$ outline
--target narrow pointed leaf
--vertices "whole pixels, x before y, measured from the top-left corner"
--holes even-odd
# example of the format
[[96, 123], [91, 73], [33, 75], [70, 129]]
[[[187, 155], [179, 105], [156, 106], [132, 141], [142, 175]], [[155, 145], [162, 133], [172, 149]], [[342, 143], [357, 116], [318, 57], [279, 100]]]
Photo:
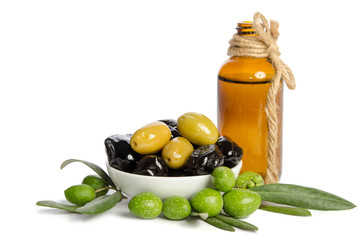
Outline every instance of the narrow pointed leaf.
[[76, 209], [76, 212], [80, 212], [79, 213], [92, 215], [102, 213], [112, 208], [121, 200], [122, 196], [121, 192], [117, 191], [110, 195], [104, 196], [97, 198], [94, 200], [88, 203], [83, 206]]
[[263, 205], [260, 205], [259, 209], [272, 212], [284, 214], [288, 215], [299, 216], [311, 216], [311, 212], [306, 209], [302, 208], [293, 207], [277, 206], [273, 206], [267, 205], [261, 204]]
[[320, 190], [313, 188], [296, 185], [276, 183], [277, 184], [270, 184], [256, 187], [251, 189], [261, 195], [263, 201], [267, 201], [282, 204], [308, 209], [321, 210], [343, 210], [350, 209], [356, 207], [354, 204], [340, 197], [330, 193]]
[[69, 211], [73, 212], [77, 212], [76, 211], [79, 206], [71, 205], [67, 205], [63, 204], [53, 201], [38, 201], [36, 204], [36, 205], [41, 206], [53, 208]]
[[111, 186], [115, 188], [116, 188], [115, 184], [113, 182], [106, 172], [100, 167], [97, 165], [87, 161], [75, 159], [67, 159], [69, 160], [65, 160], [61, 165], [61, 169], [62, 169], [69, 164], [75, 162], [80, 162], [91, 168], [94, 171], [104, 180]]
[[214, 217], [211, 217], [204, 220], [204, 221], [213, 226], [224, 230], [234, 232], [235, 230], [231, 225], [218, 219]]
[[241, 229], [248, 230], [256, 231], [259, 229], [254, 225], [239, 219], [237, 219], [233, 217], [227, 216], [220, 214], [214, 217], [234, 227], [236, 227]]

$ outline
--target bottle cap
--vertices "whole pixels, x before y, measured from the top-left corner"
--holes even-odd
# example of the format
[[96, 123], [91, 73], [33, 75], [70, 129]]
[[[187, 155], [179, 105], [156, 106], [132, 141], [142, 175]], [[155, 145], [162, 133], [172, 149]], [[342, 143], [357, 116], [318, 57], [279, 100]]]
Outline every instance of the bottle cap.
[[253, 26], [253, 21], [243, 21], [238, 23], [236, 28], [238, 32], [238, 34], [242, 35], [251, 36], [257, 36], [257, 34]]

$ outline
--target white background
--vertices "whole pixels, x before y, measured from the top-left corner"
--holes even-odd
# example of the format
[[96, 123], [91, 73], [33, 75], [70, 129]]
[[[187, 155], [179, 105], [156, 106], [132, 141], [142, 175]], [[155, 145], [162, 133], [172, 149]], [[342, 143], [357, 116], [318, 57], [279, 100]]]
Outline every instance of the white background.
[[[0, 2], [0, 109], [1, 203], [2, 235], [10, 239], [25, 237], [40, 239], [95, 239], [143, 237], [147, 239], [183, 239], [193, 237], [212, 239], [224, 237], [239, 239], [300, 239], [335, 238], [361, 239], [360, 223], [361, 216], [361, 136], [362, 132], [361, 95], [362, 82], [361, 73], [362, 36], [360, 24], [361, 8], [357, 1], [171, 1], [80, 1], [76, 0], [50, 1], [9, 1]], [[246, 219], [260, 228], [256, 234], [239, 230], [233, 233], [225, 232], [209, 226], [198, 220], [170, 221], [165, 219], [143, 220], [133, 217], [128, 212], [126, 200], [110, 211], [98, 216], [86, 216], [35, 206], [38, 200], [64, 201], [63, 190], [74, 184], [79, 184], [83, 176], [94, 173], [84, 165], [75, 163], [60, 171], [60, 165], [64, 159], [75, 158], [91, 161], [105, 168], [106, 157], [102, 141], [108, 136], [117, 133], [131, 133], [146, 123], [163, 118], [175, 118], [188, 111], [201, 112], [216, 122], [216, 80], [218, 71], [227, 56], [228, 41], [235, 32], [236, 22], [251, 19], [257, 10], [280, 23], [279, 45], [282, 59], [290, 66], [296, 77], [297, 88], [293, 91], [285, 90], [284, 121], [284, 164], [281, 182], [298, 184], [318, 188], [341, 196], [360, 206], [352, 210], [329, 212], [312, 211], [313, 217], [295, 217], [258, 211]]]

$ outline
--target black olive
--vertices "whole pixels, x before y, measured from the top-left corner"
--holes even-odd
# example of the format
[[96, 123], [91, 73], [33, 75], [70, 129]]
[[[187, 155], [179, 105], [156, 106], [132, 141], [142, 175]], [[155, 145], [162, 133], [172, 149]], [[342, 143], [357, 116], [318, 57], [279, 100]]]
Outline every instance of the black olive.
[[224, 157], [222, 153], [219, 149], [215, 144], [210, 144], [212, 145], [207, 145], [201, 146], [194, 150], [191, 154], [187, 161], [186, 166], [186, 171], [188, 175], [203, 175], [212, 173], [212, 172], [216, 167], [221, 166], [224, 162]]
[[162, 158], [156, 155], [146, 155], [139, 161], [133, 173], [142, 175], [155, 176], [167, 176], [168, 174], [168, 167], [164, 161], [163, 162]]
[[228, 167], [231, 168], [237, 165], [240, 161], [243, 155], [243, 149], [229, 137], [227, 136], [221, 136], [215, 144], [219, 147], [224, 156], [224, 163], [223, 165]]
[[177, 127], [177, 121], [173, 119], [165, 119], [161, 120], [158, 121], [165, 123], [169, 128], [171, 132], [171, 136], [173, 136], [170, 138], [175, 138], [181, 136], [181, 135], [178, 130]]
[[137, 153], [131, 148], [130, 143], [131, 134], [121, 135], [116, 134], [109, 137], [105, 139], [105, 146], [109, 164], [114, 168], [123, 171], [129, 172], [133, 172], [139, 160], [143, 156]]

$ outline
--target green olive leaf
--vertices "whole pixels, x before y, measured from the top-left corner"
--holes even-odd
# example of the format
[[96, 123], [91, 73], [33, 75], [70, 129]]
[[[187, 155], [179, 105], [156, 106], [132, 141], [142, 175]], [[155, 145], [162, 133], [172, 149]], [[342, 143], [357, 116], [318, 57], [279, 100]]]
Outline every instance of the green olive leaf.
[[99, 197], [92, 201], [76, 209], [76, 212], [84, 214], [87, 214], [92, 215], [102, 213], [112, 208], [122, 199], [122, 195], [120, 191], [115, 191], [112, 195], [108, 195]]
[[69, 164], [75, 162], [80, 162], [91, 168], [94, 171], [104, 180], [110, 185], [115, 188], [116, 188], [115, 184], [113, 182], [106, 172], [100, 167], [95, 164], [92, 163], [87, 161], [75, 159], [67, 159], [69, 160], [65, 160], [61, 165], [61, 169], [62, 169]]
[[267, 201], [286, 205], [308, 209], [321, 210], [342, 210], [351, 209], [357, 207], [354, 204], [340, 197], [330, 193], [320, 190], [313, 188], [296, 185], [276, 183], [277, 184], [270, 184], [256, 187], [251, 189], [261, 195], [263, 201]]
[[271, 212], [284, 214], [288, 215], [299, 216], [311, 216], [311, 212], [306, 209], [302, 208], [292, 207], [278, 206], [274, 206], [262, 204], [262, 205], [259, 206], [259, 209]]
[[228, 231], [235, 232], [235, 230], [232, 225], [229, 224], [214, 217], [209, 217], [211, 218], [208, 218], [204, 220], [202, 220], [209, 224], [215, 227]]
[[122, 198], [122, 196], [121, 192], [117, 191], [111, 195], [107, 195], [99, 197], [83, 206], [68, 205], [59, 203], [54, 201], [38, 201], [35, 205], [41, 206], [59, 209], [78, 213], [91, 215], [98, 214], [102, 213], [114, 207]]
[[36, 205], [41, 206], [53, 208], [55, 208], [68, 211], [75, 212], [79, 206], [71, 205], [67, 205], [59, 203], [53, 201], [49, 201], [47, 200], [45, 201], [38, 201], [36, 204]]
[[227, 216], [222, 214], [218, 214], [220, 215], [215, 216], [215, 218], [224, 222], [234, 227], [236, 227], [245, 230], [257, 231], [259, 229], [254, 225], [239, 219], [233, 218], [235, 217]]

